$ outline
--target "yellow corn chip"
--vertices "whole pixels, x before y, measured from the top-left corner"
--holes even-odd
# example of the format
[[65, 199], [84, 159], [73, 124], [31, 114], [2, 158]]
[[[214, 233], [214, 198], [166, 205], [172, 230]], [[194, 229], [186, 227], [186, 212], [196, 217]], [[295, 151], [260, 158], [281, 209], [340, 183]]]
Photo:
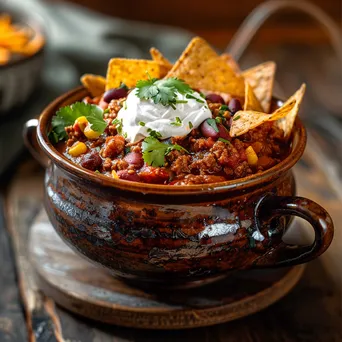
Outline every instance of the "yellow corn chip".
[[269, 113], [271, 104], [273, 87], [275, 71], [276, 71], [276, 64], [273, 62], [266, 62], [251, 68], [242, 72], [242, 76], [247, 80], [254, 90], [254, 92], [262, 107], [264, 112]]
[[195, 89], [204, 89], [213, 92], [225, 93], [233, 96], [244, 97], [244, 79], [233, 71], [223, 58], [219, 57], [213, 49], [202, 39], [197, 37], [192, 40], [179, 59], [174, 65], [166, 77], [176, 77], [183, 80]]
[[201, 67], [204, 64], [208, 61], [217, 58], [218, 56], [216, 53], [209, 45], [206, 41], [199, 37], [194, 37], [190, 42], [166, 77], [177, 77], [182, 78], [178, 75], [191, 75], [196, 73]]
[[245, 94], [244, 111], [246, 111], [250, 110], [262, 112], [264, 110], [263, 109], [261, 105], [255, 95], [253, 89], [246, 80], [245, 83]]
[[11, 18], [9, 14], [5, 13], [0, 15], [0, 28], [1, 32], [3, 32], [8, 29], [10, 28], [11, 24]]
[[108, 67], [107, 74], [106, 90], [119, 87], [121, 83], [125, 84], [129, 87], [134, 87], [138, 80], [146, 79], [150, 76], [152, 78], [161, 78], [165, 76], [168, 70], [165, 66], [161, 64], [154, 61], [144, 60], [130, 59], [114, 58], [110, 60]]
[[150, 50], [150, 52], [151, 56], [154, 61], [164, 65], [164, 66], [170, 70], [172, 67], [173, 66], [171, 62], [166, 58], [165, 58], [159, 50], [153, 47]]
[[[278, 112], [279, 117], [277, 122], [277, 126], [283, 130], [285, 138], [289, 138], [291, 134], [295, 121], [297, 115], [299, 110], [299, 107], [302, 101], [305, 92], [306, 86], [304, 83], [299, 90], [291, 97], [287, 100], [285, 104], [276, 111], [273, 113], [275, 114]], [[285, 117], [281, 117], [279, 114], [280, 109], [285, 107], [287, 106], [294, 101], [295, 99], [295, 104], [291, 110]]]
[[30, 56], [34, 54], [44, 46], [45, 40], [42, 34], [38, 33], [37, 33], [32, 39], [28, 41], [28, 43], [22, 46], [23, 45], [12, 45], [11, 48], [12, 52], [19, 53], [28, 56]]
[[263, 123], [268, 121], [271, 115], [260, 112], [254, 111], [239, 111], [234, 115], [233, 120], [230, 129], [230, 134], [233, 138], [234, 137], [241, 135], [248, 132], [250, 130], [257, 127]]
[[8, 63], [8, 62], [10, 58], [10, 51], [8, 49], [1, 47], [0, 48], [0, 65], [4, 65], [4, 64]]
[[106, 79], [103, 77], [98, 75], [88, 74], [84, 74], [81, 78], [81, 82], [87, 89], [93, 97], [100, 96], [105, 92], [106, 83]]
[[240, 74], [241, 72], [241, 71], [238, 64], [237, 63], [230, 54], [226, 53], [222, 53], [224, 54], [221, 54], [220, 58], [224, 60], [236, 74]]
[[257, 127], [265, 122], [279, 120], [288, 116], [290, 116], [290, 119], [286, 120], [286, 124], [283, 125], [284, 135], [288, 135], [291, 131], [303, 97], [305, 90], [305, 84], [303, 84], [299, 90], [285, 102], [283, 106], [278, 109], [271, 114], [264, 113], [255, 111], [239, 111], [234, 115], [231, 126], [230, 131], [230, 136], [235, 137], [241, 135], [247, 132], [252, 129]]

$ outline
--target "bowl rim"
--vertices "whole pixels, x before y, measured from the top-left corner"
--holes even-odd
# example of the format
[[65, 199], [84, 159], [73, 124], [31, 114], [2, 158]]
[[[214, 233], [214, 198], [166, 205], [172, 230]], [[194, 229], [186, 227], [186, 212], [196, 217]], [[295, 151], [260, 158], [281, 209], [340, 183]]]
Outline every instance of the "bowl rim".
[[69, 105], [80, 100], [89, 94], [85, 87], [81, 86], [64, 93], [53, 101], [44, 109], [39, 118], [37, 129], [38, 142], [42, 150], [51, 161], [72, 175], [102, 186], [146, 194], [181, 195], [212, 193], [241, 190], [275, 180], [294, 166], [303, 154], [306, 143], [306, 130], [301, 120], [297, 117], [295, 122], [296, 136], [293, 140], [294, 145], [290, 154], [282, 161], [266, 171], [238, 179], [206, 184], [172, 186], [168, 185], [143, 183], [111, 178], [101, 174], [97, 174], [75, 164], [60, 153], [49, 140], [47, 131], [50, 125], [51, 118], [62, 105]]
[[15, 7], [10, 4], [4, 3], [0, 9], [1, 12], [7, 13], [12, 16], [20, 16], [22, 20], [19, 20], [19, 23], [28, 26], [36, 33], [40, 33], [44, 38], [44, 43], [34, 54], [20, 58], [17, 60], [11, 60], [6, 64], [0, 65], [0, 71], [8, 69], [24, 63], [30, 60], [43, 53], [45, 49], [46, 45], [46, 33], [44, 29], [43, 19], [36, 13], [32, 13], [22, 8]]

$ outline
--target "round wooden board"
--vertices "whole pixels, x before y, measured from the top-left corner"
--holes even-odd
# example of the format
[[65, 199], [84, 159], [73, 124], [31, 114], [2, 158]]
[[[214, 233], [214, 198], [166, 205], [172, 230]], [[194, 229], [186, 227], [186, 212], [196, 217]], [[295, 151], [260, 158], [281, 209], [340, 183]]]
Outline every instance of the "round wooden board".
[[61, 306], [73, 312], [91, 319], [107, 323], [137, 328], [156, 329], [180, 329], [207, 326], [229, 321], [243, 317], [264, 309], [278, 300], [290, 291], [300, 279], [304, 269], [303, 264], [289, 269], [257, 270], [240, 272], [206, 286], [184, 290], [149, 290], [133, 287], [115, 278], [105, 270], [91, 263], [77, 254], [61, 240], [49, 222], [44, 210], [38, 217], [31, 230], [29, 254], [37, 273], [38, 285], [47, 296], [51, 297]]

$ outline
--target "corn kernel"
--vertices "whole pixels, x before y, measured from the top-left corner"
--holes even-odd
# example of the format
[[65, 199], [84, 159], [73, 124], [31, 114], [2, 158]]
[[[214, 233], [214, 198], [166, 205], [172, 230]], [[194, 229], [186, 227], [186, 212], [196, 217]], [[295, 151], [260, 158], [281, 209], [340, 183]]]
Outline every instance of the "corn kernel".
[[80, 117], [75, 120], [75, 124], [78, 124], [79, 127], [82, 132], [84, 132], [85, 129], [88, 124], [88, 121], [86, 117], [84, 116], [82, 116]]
[[71, 156], [76, 157], [81, 156], [79, 155], [83, 154], [87, 152], [87, 147], [85, 143], [81, 142], [77, 142], [77, 143], [70, 147], [69, 151], [68, 152]]
[[114, 169], [113, 171], [112, 169], [112, 174], [113, 178], [118, 179], [119, 179], [119, 177]]
[[84, 130], [84, 134], [88, 139], [93, 140], [98, 138], [101, 134], [100, 132], [95, 131], [90, 128], [90, 125], [87, 125]]
[[254, 166], [257, 165], [258, 161], [258, 157], [254, 150], [252, 146], [250, 146], [245, 150], [246, 154], [248, 163], [250, 166]]

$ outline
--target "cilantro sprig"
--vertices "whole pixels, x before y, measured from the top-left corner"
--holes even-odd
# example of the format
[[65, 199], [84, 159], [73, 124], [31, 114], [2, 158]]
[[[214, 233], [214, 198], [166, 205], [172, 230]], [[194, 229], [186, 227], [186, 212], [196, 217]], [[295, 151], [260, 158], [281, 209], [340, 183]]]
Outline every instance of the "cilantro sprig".
[[181, 146], [177, 144], [174, 145], [161, 142], [156, 138], [151, 136], [145, 138], [142, 144], [143, 159], [148, 165], [156, 167], [160, 167], [165, 165], [165, 156], [173, 150], [184, 151], [187, 153], [189, 152]]
[[49, 138], [54, 144], [62, 140], [67, 139], [68, 136], [65, 130], [66, 127], [73, 125], [76, 119], [82, 116], [85, 116], [90, 124], [92, 129], [102, 134], [107, 126], [107, 122], [103, 118], [103, 110], [99, 107], [95, 105], [91, 104], [87, 104], [83, 102], [77, 102], [71, 105], [63, 107], [58, 110], [52, 120], [51, 124], [52, 128], [49, 134]]
[[136, 94], [139, 98], [147, 100], [152, 99], [155, 104], [161, 103], [164, 106], [170, 106], [175, 109], [177, 103], [185, 103], [185, 100], [177, 100], [177, 92], [178, 92], [184, 95], [193, 93], [193, 91], [188, 84], [187, 84], [182, 80], [175, 78], [162, 79], [152, 78], [147, 79], [149, 80], [139, 80], [136, 85], [137, 90]]

